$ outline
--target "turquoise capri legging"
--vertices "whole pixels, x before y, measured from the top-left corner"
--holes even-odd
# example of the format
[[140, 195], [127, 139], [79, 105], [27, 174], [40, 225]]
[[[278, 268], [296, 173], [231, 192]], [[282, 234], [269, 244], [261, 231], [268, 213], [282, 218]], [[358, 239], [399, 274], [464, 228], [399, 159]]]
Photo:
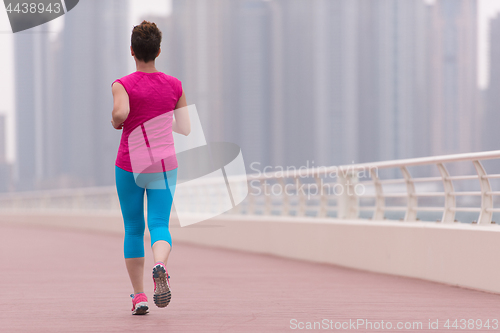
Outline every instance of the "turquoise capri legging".
[[141, 174], [141, 178], [137, 178], [137, 183], [133, 172], [129, 172], [122, 169], [115, 165], [115, 172], [116, 186], [117, 190], [124, 223], [125, 234], [124, 241], [124, 254], [125, 258], [133, 258], [144, 257], [144, 233], [145, 229], [144, 206], [144, 191], [147, 195], [147, 218], [148, 226], [151, 238], [151, 248], [157, 240], [163, 240], [168, 242], [172, 247], [172, 242], [171, 235], [169, 231], [169, 221], [177, 177], [177, 168], [169, 171], [159, 173]]

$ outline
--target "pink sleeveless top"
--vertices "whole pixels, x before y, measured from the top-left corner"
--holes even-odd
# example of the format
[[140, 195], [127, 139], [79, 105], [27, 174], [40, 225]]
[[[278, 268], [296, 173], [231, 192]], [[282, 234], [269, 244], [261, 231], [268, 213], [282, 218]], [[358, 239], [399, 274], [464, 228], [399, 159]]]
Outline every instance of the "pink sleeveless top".
[[123, 126], [122, 134], [115, 165], [126, 171], [138, 173], [147, 173], [167, 171], [175, 169], [178, 165], [175, 153], [172, 131], [172, 121], [173, 111], [182, 93], [181, 81], [174, 77], [160, 72], [148, 73], [136, 71], [113, 82], [118, 82], [123, 85], [129, 97], [130, 112]]

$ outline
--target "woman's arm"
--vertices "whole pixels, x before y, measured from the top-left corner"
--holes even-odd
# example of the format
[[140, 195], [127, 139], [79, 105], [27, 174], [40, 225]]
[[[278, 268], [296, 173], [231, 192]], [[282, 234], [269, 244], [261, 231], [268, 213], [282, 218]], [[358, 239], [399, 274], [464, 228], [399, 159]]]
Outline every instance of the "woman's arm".
[[111, 122], [114, 128], [119, 130], [123, 128], [123, 123], [127, 118], [130, 110], [129, 101], [129, 97], [124, 87], [119, 82], [115, 82], [112, 86], [112, 91], [114, 102], [112, 114], [112, 118]]
[[191, 129], [190, 118], [185, 95], [184, 90], [180, 97], [174, 110], [174, 118], [172, 124], [172, 130], [177, 133], [182, 134], [186, 136], [190, 133]]

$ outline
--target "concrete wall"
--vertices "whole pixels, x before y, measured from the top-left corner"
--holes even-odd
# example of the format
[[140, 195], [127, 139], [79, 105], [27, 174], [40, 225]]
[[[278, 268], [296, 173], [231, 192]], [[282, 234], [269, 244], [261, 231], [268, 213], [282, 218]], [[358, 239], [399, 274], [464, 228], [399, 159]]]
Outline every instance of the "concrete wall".
[[[283, 217], [243, 216], [222, 215], [207, 221], [181, 228], [176, 219], [172, 217], [171, 230], [174, 242], [183, 242], [277, 255], [290, 258], [338, 265], [365, 270], [418, 278], [481, 290], [500, 293], [500, 266], [496, 257], [500, 250], [500, 225], [485, 226], [456, 223], [449, 225], [432, 222], [414, 222], [353, 220], [347, 221], [327, 219]], [[122, 219], [119, 214], [36, 213], [27, 214], [0, 214], [0, 223], [24, 223], [104, 232], [123, 233]]]

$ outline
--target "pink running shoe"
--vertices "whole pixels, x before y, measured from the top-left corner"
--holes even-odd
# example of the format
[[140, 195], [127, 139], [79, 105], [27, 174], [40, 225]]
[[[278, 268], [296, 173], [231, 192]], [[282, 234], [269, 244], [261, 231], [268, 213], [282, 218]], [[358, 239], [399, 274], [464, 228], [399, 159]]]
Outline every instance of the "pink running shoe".
[[145, 293], [140, 293], [136, 294], [131, 294], [133, 306], [132, 309], [132, 315], [143, 315], [148, 313], [148, 308], [147, 297]]
[[171, 291], [169, 281], [170, 276], [168, 274], [165, 265], [161, 262], [157, 262], [153, 269], [152, 273], [154, 284], [154, 302], [157, 306], [161, 308], [166, 307], [170, 303], [171, 297]]

